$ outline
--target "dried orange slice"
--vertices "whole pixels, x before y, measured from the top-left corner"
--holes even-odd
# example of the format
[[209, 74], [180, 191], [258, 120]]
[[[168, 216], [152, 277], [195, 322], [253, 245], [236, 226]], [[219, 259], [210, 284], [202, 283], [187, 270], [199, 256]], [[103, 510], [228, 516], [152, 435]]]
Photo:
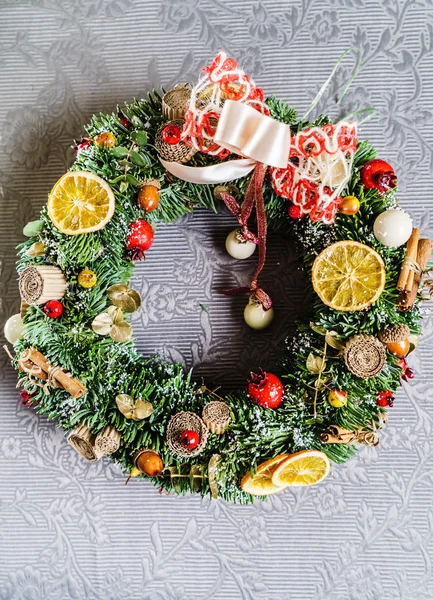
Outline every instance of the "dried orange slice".
[[272, 475], [276, 467], [283, 461], [287, 459], [290, 455], [286, 454], [281, 454], [265, 462], [258, 466], [257, 471], [253, 477], [249, 472], [241, 479], [241, 488], [246, 492], [252, 495], [268, 495], [276, 493], [283, 490], [285, 486], [277, 486], [272, 483]]
[[327, 477], [330, 471], [330, 462], [328, 457], [323, 452], [314, 450], [306, 450], [290, 455], [284, 460], [279, 463], [273, 471], [272, 476], [272, 484], [277, 487], [300, 486], [307, 486], [317, 484]]
[[113, 215], [115, 207], [115, 198], [113, 192], [107, 182], [95, 174], [85, 171], [73, 171], [65, 174], [57, 181], [49, 195], [48, 202], [48, 214], [54, 226], [63, 233], [69, 235], [77, 235], [95, 231], [101, 229], [106, 225]]
[[333, 244], [323, 250], [314, 261], [312, 272], [312, 282], [314, 289], [324, 304], [336, 310], [345, 312], [358, 311], [367, 308], [379, 298], [385, 286], [386, 278], [385, 266], [382, 258], [375, 250], [368, 246], [355, 241], [341, 241]]

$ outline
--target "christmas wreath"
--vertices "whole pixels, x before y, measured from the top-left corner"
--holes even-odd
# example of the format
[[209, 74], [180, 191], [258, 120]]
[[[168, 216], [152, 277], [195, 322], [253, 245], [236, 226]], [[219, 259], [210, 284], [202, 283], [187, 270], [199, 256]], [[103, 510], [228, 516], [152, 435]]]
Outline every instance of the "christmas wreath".
[[[419, 302], [430, 283], [424, 277], [432, 246], [397, 205], [395, 173], [368, 142], [357, 140], [357, 123], [346, 119], [334, 123], [323, 115], [311, 123], [307, 115], [298, 119], [295, 108], [273, 97], [268, 97], [223, 51], [205, 69], [196, 86], [185, 84], [118, 108], [114, 114], [94, 115], [83, 139], [76, 143], [77, 158], [69, 171], [54, 185], [39, 220], [29, 223], [23, 232], [29, 239], [19, 246], [18, 270], [22, 312], [8, 319], [4, 335], [13, 346], [12, 363], [17, 370], [22, 402], [57, 422], [66, 431], [69, 444], [88, 462], [109, 455], [132, 477], [151, 479], [156, 486], [170, 492], [196, 492], [242, 503], [298, 485], [317, 484], [329, 474], [330, 462], [341, 463], [353, 456], [358, 444], [376, 445], [396, 388], [414, 375], [404, 359], [415, 346], [420, 320]], [[226, 248], [235, 259], [247, 258], [258, 248], [258, 264], [249, 288], [223, 290], [228, 295], [246, 293], [250, 296], [243, 316], [250, 327], [266, 328], [273, 319], [272, 299], [257, 281], [265, 264], [267, 227], [294, 239], [315, 306], [308, 322], [300, 323], [273, 372], [254, 371], [246, 388], [222, 396], [198, 382], [178, 364], [168, 364], [155, 357], [144, 359], [134, 349], [129, 315], [140, 308], [140, 295], [129, 286], [135, 263], [151, 248], [157, 223], [173, 221], [200, 206], [215, 210], [224, 202], [237, 222], [237, 228], [227, 237]]]

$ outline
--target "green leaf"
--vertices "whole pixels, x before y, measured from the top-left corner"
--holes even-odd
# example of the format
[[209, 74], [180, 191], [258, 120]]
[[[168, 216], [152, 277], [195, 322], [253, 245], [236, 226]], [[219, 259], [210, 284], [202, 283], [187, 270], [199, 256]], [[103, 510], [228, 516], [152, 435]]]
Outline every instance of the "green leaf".
[[209, 310], [205, 305], [200, 303], [200, 306], [202, 310], [209, 314]]
[[119, 158], [125, 157], [128, 153], [128, 149], [124, 147], [120, 146], [118, 146], [111, 149], [111, 154], [116, 157]]
[[138, 146], [142, 147], [147, 145], [148, 137], [146, 132], [141, 130], [135, 132], [133, 132], [131, 136], [131, 138]]
[[27, 224], [23, 229], [23, 234], [28, 237], [32, 237], [36, 235], [42, 230], [43, 226], [43, 221], [41, 220], [36, 220], [28, 223]]
[[316, 323], [310, 322], [310, 327], [314, 332], [319, 334], [320, 335], [325, 335], [327, 334], [327, 330], [325, 327], [314, 324]]
[[120, 182], [119, 188], [120, 192], [125, 192], [128, 188], [129, 185], [127, 181], [124, 180]]
[[126, 177], [126, 181], [127, 181], [138, 188], [141, 184], [141, 182], [131, 174], [127, 174]]
[[146, 163], [142, 157], [139, 153], [135, 151], [131, 151], [130, 155], [129, 155], [131, 162], [138, 166], [146, 166]]

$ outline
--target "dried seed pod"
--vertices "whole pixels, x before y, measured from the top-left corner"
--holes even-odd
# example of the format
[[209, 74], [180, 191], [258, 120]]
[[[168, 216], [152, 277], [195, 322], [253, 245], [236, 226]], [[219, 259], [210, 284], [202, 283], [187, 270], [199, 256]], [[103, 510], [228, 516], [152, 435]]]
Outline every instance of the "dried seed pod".
[[[198, 455], [204, 448], [206, 444], [208, 435], [208, 430], [205, 424], [199, 416], [192, 412], [180, 412], [171, 417], [167, 427], [166, 436], [168, 446], [172, 453], [182, 457], [192, 457]], [[186, 430], [191, 430], [197, 433], [199, 437], [199, 442], [197, 446], [192, 449], [186, 448], [180, 441], [181, 436]]]
[[205, 424], [212, 433], [221, 435], [225, 432], [231, 421], [230, 410], [227, 404], [221, 401], [212, 401], [205, 405], [202, 413], [202, 417]]
[[378, 336], [381, 341], [385, 344], [395, 342], [401, 342], [409, 339], [410, 335], [411, 335], [409, 327], [404, 323], [399, 323], [394, 325], [387, 327], [380, 331]]
[[358, 377], [365, 379], [373, 377], [380, 373], [385, 365], [386, 361], [386, 352], [382, 343], [376, 338], [372, 336], [362, 335], [356, 335], [349, 339], [344, 350], [344, 358], [347, 368]]

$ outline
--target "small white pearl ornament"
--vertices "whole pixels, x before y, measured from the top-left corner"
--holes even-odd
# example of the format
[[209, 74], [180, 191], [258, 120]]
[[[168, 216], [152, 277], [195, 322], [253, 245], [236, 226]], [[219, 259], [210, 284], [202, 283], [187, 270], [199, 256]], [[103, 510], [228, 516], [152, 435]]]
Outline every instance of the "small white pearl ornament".
[[15, 314], [9, 318], [6, 322], [4, 326], [4, 335], [7, 341], [11, 344], [15, 344], [22, 336], [24, 334], [25, 328], [20, 314]]
[[386, 246], [395, 248], [400, 246], [407, 242], [411, 235], [412, 231], [412, 220], [408, 213], [399, 209], [391, 209], [379, 214], [375, 221], [373, 228], [376, 239]]
[[239, 229], [234, 230], [227, 236], [225, 244], [228, 254], [234, 258], [242, 260], [250, 257], [254, 252], [256, 248], [256, 244], [242, 239], [241, 233]]
[[261, 303], [251, 298], [244, 310], [244, 319], [247, 325], [253, 329], [259, 330], [267, 328], [272, 322], [274, 318], [274, 309], [270, 308], [269, 310], [265, 311]]

